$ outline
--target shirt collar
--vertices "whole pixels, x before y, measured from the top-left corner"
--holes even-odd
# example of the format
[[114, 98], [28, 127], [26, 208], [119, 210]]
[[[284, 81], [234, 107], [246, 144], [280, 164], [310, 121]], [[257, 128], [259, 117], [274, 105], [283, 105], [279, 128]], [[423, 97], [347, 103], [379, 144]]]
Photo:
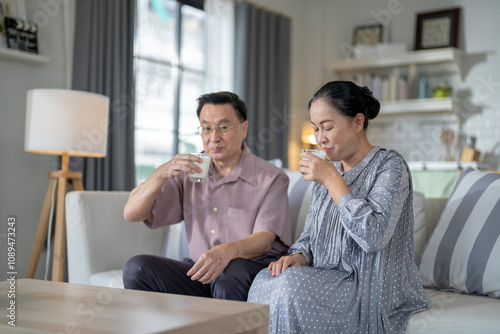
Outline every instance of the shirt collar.
[[[234, 182], [239, 178], [253, 185], [253, 186], [257, 186], [257, 181], [255, 169], [255, 157], [244, 141], [242, 144], [242, 154], [237, 164], [233, 170], [225, 177], [219, 181], [219, 184]], [[208, 172], [214, 176], [216, 175], [215, 169], [212, 163]]]
[[372, 159], [378, 151], [382, 150], [382, 148], [378, 146], [374, 146], [357, 165], [353, 168], [346, 172], [343, 171], [341, 161], [333, 162], [338, 171], [344, 179], [347, 185], [351, 185]]

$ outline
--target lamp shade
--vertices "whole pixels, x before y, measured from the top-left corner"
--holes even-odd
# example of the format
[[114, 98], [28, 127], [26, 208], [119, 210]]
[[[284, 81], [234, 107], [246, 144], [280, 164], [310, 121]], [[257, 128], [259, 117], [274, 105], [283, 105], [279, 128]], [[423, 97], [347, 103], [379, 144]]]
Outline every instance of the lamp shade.
[[67, 154], [73, 156], [100, 157], [106, 156], [109, 106], [109, 97], [99, 94], [81, 91], [58, 89], [35, 89], [27, 91], [27, 103], [25, 137], [25, 151], [35, 153], [54, 155], [60, 155]]

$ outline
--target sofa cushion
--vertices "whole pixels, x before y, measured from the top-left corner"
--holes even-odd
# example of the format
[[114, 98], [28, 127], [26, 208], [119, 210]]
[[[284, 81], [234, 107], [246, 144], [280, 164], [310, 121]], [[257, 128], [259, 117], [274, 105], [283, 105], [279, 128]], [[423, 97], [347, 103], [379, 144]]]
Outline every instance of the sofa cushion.
[[291, 223], [291, 229], [292, 243], [296, 241], [303, 231], [306, 218], [310, 204], [314, 182], [304, 180], [301, 172], [284, 169], [284, 171], [290, 179], [288, 190], [289, 206]]
[[190, 258], [185, 227], [185, 223], [183, 220], [182, 222], [175, 224], [167, 226], [164, 245], [163, 250], [161, 255], [165, 257], [180, 261], [181, 261], [185, 258]]
[[500, 333], [500, 319], [497, 314], [500, 314], [500, 301], [496, 299], [483, 296], [474, 296], [452, 292], [445, 292], [434, 289], [425, 289], [432, 302], [431, 308], [426, 311], [418, 313], [412, 316], [405, 331], [405, 334], [493, 334]]
[[165, 239], [166, 227], [155, 230], [148, 229], [141, 223], [133, 223], [126, 221], [123, 217], [123, 209], [129, 197], [129, 192], [121, 191], [70, 191], [66, 197], [66, 224], [68, 271], [68, 279], [70, 283], [89, 284], [89, 277], [93, 274], [112, 269], [122, 268], [131, 257], [138, 254], [151, 254], [160, 255], [162, 251], [162, 246]]
[[427, 286], [454, 290], [472, 294], [483, 294], [495, 297], [500, 297], [500, 267], [498, 263], [500, 256], [500, 224], [498, 218], [500, 214], [500, 174], [481, 171], [470, 168], [462, 172], [448, 201], [438, 223], [421, 255], [418, 260], [419, 268], [423, 283]]
[[97, 273], [93, 274], [89, 277], [89, 285], [106, 287], [117, 288], [124, 288], [123, 279], [123, 269], [118, 269], [116, 270], [111, 270]]

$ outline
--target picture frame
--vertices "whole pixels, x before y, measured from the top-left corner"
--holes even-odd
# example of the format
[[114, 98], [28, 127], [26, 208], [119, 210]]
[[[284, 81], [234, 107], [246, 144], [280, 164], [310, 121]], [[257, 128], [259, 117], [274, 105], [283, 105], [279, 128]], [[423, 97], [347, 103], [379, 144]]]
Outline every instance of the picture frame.
[[449, 9], [422, 13], [417, 13], [416, 27], [415, 50], [421, 50], [448, 47], [457, 47], [458, 43], [458, 30], [459, 24], [460, 8], [453, 8]]
[[5, 16], [4, 25], [6, 31], [7, 43], [8, 48], [28, 52], [34, 53], [38, 53], [38, 36], [37, 38], [38, 27], [37, 23], [30, 21], [18, 18], [7, 16]]
[[383, 41], [383, 34], [384, 32], [383, 25], [378, 23], [371, 23], [373, 24], [360, 25], [354, 26], [353, 32], [352, 45], [356, 47], [361, 46], [375, 46]]

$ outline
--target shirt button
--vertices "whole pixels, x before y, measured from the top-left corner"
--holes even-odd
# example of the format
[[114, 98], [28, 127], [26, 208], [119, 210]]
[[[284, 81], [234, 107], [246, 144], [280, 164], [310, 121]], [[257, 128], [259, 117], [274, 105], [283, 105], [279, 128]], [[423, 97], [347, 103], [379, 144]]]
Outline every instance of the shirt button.
[[210, 232], [211, 234], [215, 234], [215, 230], [213, 228]]
[[213, 210], [215, 212], [219, 211], [218, 210], [217, 207], [214, 207]]

